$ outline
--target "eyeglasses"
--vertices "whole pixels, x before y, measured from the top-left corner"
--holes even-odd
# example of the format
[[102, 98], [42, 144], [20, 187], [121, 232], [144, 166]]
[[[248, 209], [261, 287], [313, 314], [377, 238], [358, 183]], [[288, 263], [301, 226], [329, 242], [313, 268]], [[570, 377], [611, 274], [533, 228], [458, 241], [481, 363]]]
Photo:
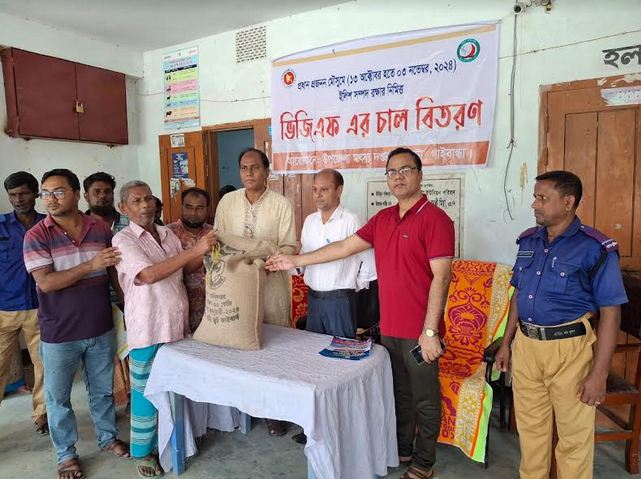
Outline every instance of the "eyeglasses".
[[66, 191], [67, 190], [61, 189], [57, 190], [51, 191], [44, 190], [40, 190], [39, 197], [44, 200], [50, 199], [53, 195], [56, 199], [61, 199], [65, 197]]
[[416, 167], [404, 166], [397, 170], [393, 169], [388, 169], [385, 173], [385, 175], [389, 178], [395, 178], [398, 173], [402, 177], [406, 177], [414, 170], [418, 170], [418, 167]]

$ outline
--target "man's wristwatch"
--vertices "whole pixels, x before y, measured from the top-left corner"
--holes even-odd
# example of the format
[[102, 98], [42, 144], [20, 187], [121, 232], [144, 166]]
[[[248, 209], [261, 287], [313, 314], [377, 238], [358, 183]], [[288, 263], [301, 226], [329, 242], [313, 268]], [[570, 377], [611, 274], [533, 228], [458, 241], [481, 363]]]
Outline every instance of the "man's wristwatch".
[[430, 338], [437, 337], [439, 336], [439, 332], [436, 330], [428, 328], [427, 327], [424, 331], [425, 336]]

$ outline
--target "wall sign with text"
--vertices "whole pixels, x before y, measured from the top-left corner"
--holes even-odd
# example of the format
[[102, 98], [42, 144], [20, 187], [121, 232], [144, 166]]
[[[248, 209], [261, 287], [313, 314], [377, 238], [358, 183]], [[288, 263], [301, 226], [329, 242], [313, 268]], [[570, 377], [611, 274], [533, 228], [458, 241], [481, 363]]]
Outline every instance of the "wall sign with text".
[[173, 130], [200, 126], [200, 105], [198, 59], [198, 51], [197, 46], [165, 54], [163, 58], [164, 87], [164, 122], [166, 130]]
[[620, 64], [623, 65], [633, 64], [641, 65], [641, 44], [629, 46], [602, 50], [604, 64], [612, 66], [618, 69]]
[[[464, 181], [463, 175], [439, 175], [437, 176], [425, 176], [421, 184], [421, 188], [431, 202], [443, 209], [454, 222], [456, 239], [455, 250], [456, 257], [462, 257], [462, 240]], [[367, 182], [367, 220], [383, 209], [395, 205], [397, 201], [390, 191], [385, 180], [376, 180]]]

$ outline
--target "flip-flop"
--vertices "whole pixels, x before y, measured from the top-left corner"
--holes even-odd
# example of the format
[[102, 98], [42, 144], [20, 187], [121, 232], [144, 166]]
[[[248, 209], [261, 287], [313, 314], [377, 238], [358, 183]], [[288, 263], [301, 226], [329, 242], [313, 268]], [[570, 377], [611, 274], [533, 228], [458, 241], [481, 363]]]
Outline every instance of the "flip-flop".
[[128, 459], [130, 458], [130, 448], [128, 444], [118, 439], [116, 439], [102, 449], [111, 453], [119, 458]]
[[288, 428], [286, 422], [277, 420], [268, 419], [266, 422], [268, 430], [270, 435], [276, 437], [284, 436], [287, 432]]
[[400, 479], [428, 479], [432, 478], [433, 474], [433, 469], [425, 470], [421, 468], [411, 465], [403, 475]]
[[31, 388], [25, 384], [25, 385], [20, 386], [16, 391], [16, 393], [21, 394], [32, 394], [32, 388]]
[[74, 474], [70, 477], [73, 479], [84, 479], [85, 477], [80, 466], [78, 458], [74, 458], [59, 464], [58, 465], [58, 479], [61, 479], [62, 474], [66, 474], [68, 478], [68, 474], [70, 473]]
[[[160, 477], [164, 475], [164, 472], [158, 461], [158, 459], [154, 457], [155, 458], [148, 458], [142, 459], [137, 467], [137, 471], [139, 476], [143, 478], [154, 477]], [[146, 475], [141, 472], [141, 468], [146, 467], [154, 470], [154, 474], [150, 476]]]

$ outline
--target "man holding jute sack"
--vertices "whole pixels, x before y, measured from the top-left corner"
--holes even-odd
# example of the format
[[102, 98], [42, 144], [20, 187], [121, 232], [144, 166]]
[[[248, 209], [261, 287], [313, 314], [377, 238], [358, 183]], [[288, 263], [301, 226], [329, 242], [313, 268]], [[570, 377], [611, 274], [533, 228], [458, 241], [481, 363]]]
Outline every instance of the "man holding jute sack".
[[203, 318], [198, 328], [193, 335], [194, 339], [213, 345], [248, 350], [256, 350], [261, 348], [261, 337], [264, 315], [266, 270], [265, 265], [266, 258], [275, 252], [276, 248], [267, 242], [221, 232], [218, 236], [219, 243], [211, 254], [205, 255], [205, 267], [206, 303]]
[[[287, 198], [267, 188], [267, 179], [269, 175], [269, 159], [264, 152], [254, 148], [249, 148], [242, 151], [239, 156], [240, 175], [244, 188], [226, 194], [219, 202], [216, 213], [215, 226], [219, 232], [270, 242], [277, 248], [277, 252], [283, 254], [293, 254], [296, 250], [295, 226], [292, 206]], [[264, 322], [289, 327], [291, 319], [291, 279], [286, 271], [275, 273], [269, 273], [265, 281], [265, 301]], [[287, 423], [268, 419], [269, 434], [273, 436], [281, 436], [287, 433]]]
[[216, 242], [216, 235], [213, 230], [201, 237], [191, 249], [183, 251], [180, 241], [169, 228], [155, 224], [155, 199], [148, 185], [140, 181], [129, 181], [120, 190], [121, 210], [130, 217], [130, 224], [114, 236], [113, 244], [119, 248], [122, 258], [117, 267], [119, 281], [125, 296], [125, 315], [127, 323], [127, 340], [130, 351], [131, 397], [131, 456], [141, 460], [138, 469], [139, 475], [145, 477], [161, 476], [164, 472], [159, 463], [157, 452], [157, 411], [143, 394], [157, 352], [163, 344], [180, 340], [188, 329], [188, 300], [182, 276], [202, 269], [202, 258]]

